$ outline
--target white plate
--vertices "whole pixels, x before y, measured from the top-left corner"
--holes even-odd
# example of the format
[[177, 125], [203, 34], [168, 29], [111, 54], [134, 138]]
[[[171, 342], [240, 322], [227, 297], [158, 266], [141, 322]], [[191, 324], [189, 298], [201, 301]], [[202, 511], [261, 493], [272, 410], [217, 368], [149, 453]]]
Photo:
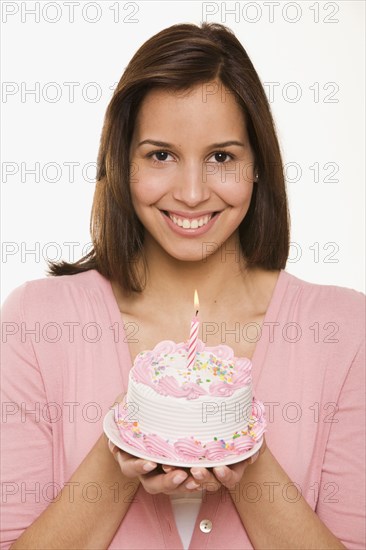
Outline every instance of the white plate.
[[139, 450], [126, 444], [123, 440], [120, 435], [119, 429], [114, 419], [114, 411], [112, 408], [106, 415], [103, 422], [103, 428], [105, 433], [113, 444], [130, 454], [143, 459], [152, 461], [158, 464], [170, 465], [180, 467], [214, 467], [234, 464], [245, 460], [255, 454], [260, 448], [263, 442], [263, 438], [258, 442], [248, 451], [240, 455], [232, 455], [220, 461], [215, 461], [201, 460], [193, 462], [187, 462], [175, 461], [166, 457], [158, 457], [145, 454]]

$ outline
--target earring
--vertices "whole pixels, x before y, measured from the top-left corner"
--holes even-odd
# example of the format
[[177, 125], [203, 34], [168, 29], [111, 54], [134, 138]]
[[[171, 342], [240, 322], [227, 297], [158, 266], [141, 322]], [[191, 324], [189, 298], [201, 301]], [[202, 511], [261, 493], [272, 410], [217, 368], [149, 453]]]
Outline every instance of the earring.
[[255, 180], [253, 181], [258, 182], [259, 175], [257, 172], [255, 175]]

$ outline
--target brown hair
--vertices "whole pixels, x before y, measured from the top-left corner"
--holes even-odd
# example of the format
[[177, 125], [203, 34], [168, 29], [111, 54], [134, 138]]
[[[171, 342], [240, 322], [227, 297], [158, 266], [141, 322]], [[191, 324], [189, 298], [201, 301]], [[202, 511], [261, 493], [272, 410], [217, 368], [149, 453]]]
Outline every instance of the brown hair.
[[191, 24], [177, 24], [161, 31], [146, 41], [133, 56], [121, 78], [106, 111], [97, 162], [97, 180], [92, 209], [90, 227], [93, 247], [90, 252], [75, 263], [61, 262], [49, 262], [49, 274], [54, 275], [74, 274], [96, 268], [105, 278], [117, 280], [127, 292], [143, 290], [143, 283], [137, 272], [137, 259], [144, 260], [143, 249], [144, 229], [133, 209], [130, 192], [129, 181], [133, 174], [129, 161], [130, 144], [139, 107], [146, 94], [152, 89], [157, 87], [172, 90], [187, 90], [197, 84], [211, 82], [218, 79], [233, 93], [243, 110], [247, 124], [248, 135], [255, 159], [254, 169], [260, 176], [255, 184], [249, 209], [239, 228], [241, 248], [247, 265], [271, 270], [285, 268], [289, 250], [289, 219], [281, 155], [274, 124], [267, 99], [259, 78], [245, 50], [232, 31], [222, 24], [204, 22], [199, 26]]

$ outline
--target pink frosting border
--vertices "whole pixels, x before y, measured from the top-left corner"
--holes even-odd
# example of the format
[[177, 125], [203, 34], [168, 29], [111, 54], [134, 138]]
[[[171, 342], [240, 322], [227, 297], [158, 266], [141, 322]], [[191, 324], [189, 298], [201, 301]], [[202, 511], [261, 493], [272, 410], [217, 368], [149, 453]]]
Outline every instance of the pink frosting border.
[[191, 437], [179, 438], [173, 442], [166, 440], [157, 434], [143, 434], [139, 428], [138, 422], [127, 422], [122, 419], [126, 414], [126, 410], [122, 414], [120, 407], [123, 403], [118, 404], [115, 408], [115, 421], [118, 427], [122, 440], [128, 445], [146, 453], [153, 457], [196, 462], [203, 460], [214, 461], [226, 458], [233, 455], [238, 456], [250, 450], [262, 437], [266, 429], [265, 411], [263, 403], [257, 400], [253, 396], [252, 405], [252, 413], [247, 430], [235, 433], [231, 439], [226, 441], [214, 437], [211, 441], [205, 444]]

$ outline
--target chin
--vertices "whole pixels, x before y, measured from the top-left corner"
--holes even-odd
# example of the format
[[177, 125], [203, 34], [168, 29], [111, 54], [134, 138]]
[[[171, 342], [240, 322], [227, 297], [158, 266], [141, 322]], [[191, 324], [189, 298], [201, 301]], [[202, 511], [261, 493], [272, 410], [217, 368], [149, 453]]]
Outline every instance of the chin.
[[201, 242], [192, 240], [190, 240], [186, 243], [178, 242], [174, 246], [173, 242], [165, 241], [166, 240], [153, 238], [150, 241], [149, 236], [145, 243], [151, 251], [155, 251], [158, 255], [162, 254], [169, 258], [179, 261], [186, 262], [206, 262], [208, 258], [218, 251], [221, 245], [221, 243], [210, 241]]
[[189, 262], [199, 262], [203, 260], [203, 256], [201, 251], [198, 251], [195, 253], [191, 251], [182, 252], [180, 253], [176, 251], [174, 252], [166, 251], [167, 254], [171, 257], [178, 261]]

